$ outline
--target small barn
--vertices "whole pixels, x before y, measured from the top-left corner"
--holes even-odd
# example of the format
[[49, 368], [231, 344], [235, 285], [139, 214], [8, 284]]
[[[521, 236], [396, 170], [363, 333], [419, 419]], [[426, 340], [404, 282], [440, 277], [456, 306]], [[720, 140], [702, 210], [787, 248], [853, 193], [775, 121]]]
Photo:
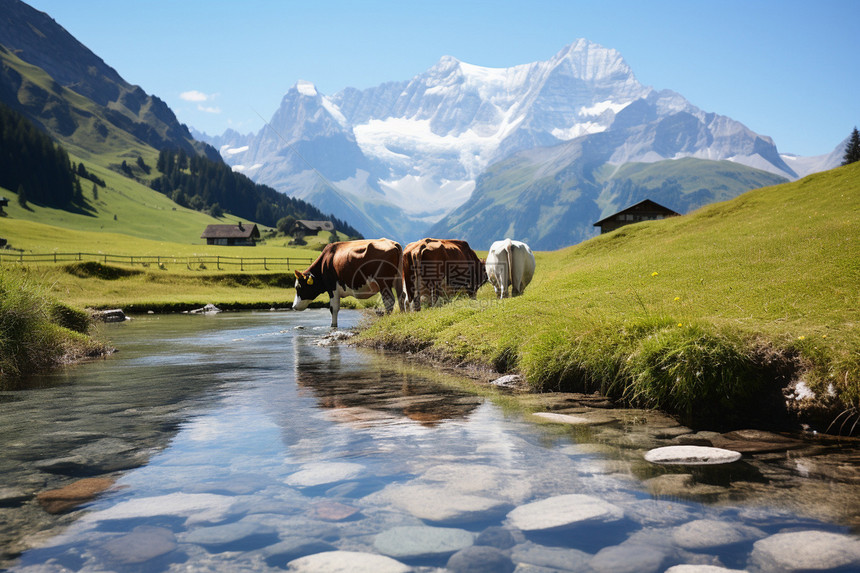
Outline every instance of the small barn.
[[330, 221], [297, 220], [293, 229], [294, 232], [299, 231], [305, 234], [309, 232], [330, 231], [334, 231], [334, 224]]
[[256, 224], [243, 224], [240, 222], [235, 225], [222, 224], [208, 225], [201, 236], [201, 238], [206, 239], [208, 245], [241, 246], [255, 246], [256, 242], [261, 236]]
[[610, 232], [626, 225], [645, 221], [658, 220], [673, 216], [677, 216], [681, 214], [648, 199], [641, 201], [593, 224], [601, 229], [601, 234]]

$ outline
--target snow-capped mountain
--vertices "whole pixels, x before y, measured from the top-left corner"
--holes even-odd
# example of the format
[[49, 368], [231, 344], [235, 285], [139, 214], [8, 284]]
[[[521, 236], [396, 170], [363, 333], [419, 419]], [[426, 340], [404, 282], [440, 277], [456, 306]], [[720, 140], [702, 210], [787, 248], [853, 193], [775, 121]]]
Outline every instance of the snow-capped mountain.
[[613, 138], [612, 150], [601, 150], [601, 161], [616, 165], [690, 157], [713, 160], [730, 160], [792, 179], [798, 174], [781, 158], [773, 142], [727, 117], [701, 111], [678, 94], [642, 86], [618, 52], [582, 39], [562, 49], [550, 60], [505, 68], [482, 68], [445, 55], [435, 66], [407, 81], [387, 83], [364, 90], [348, 88], [330, 97], [320, 93], [311, 83], [299, 81], [286, 93], [277, 112], [257, 134], [243, 135], [232, 132], [206, 140], [220, 150], [226, 162], [255, 180], [309, 201], [351, 222], [364, 233], [411, 240], [468, 200], [480, 175], [494, 163], [522, 150], [556, 145], [610, 131], [624, 134], [623, 139]]

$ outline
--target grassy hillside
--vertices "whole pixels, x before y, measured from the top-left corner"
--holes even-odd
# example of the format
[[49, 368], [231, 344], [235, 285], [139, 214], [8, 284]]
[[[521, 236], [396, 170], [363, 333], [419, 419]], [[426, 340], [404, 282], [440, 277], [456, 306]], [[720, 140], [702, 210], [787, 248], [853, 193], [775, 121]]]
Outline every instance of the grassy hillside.
[[526, 241], [534, 248], [548, 250], [580, 242], [595, 235], [594, 222], [647, 198], [683, 214], [706, 204], [735, 197], [748, 190], [785, 182], [783, 177], [727, 161], [712, 161], [692, 158], [615, 166], [590, 157], [578, 141], [556, 147], [525, 151], [492, 166], [478, 179], [475, 190], [467, 203], [444, 218], [429, 231], [430, 236], [458, 236], [486, 249], [497, 238], [510, 237]]
[[[221, 219], [216, 219], [202, 213], [181, 207], [166, 197], [131, 180], [92, 164], [87, 164], [87, 168], [106, 180], [107, 188], [98, 188], [98, 200], [93, 199], [91, 182], [83, 181], [84, 195], [91, 209], [73, 212], [30, 204], [26, 210], [18, 204], [16, 193], [6, 189], [0, 189], [0, 195], [10, 198], [9, 205], [5, 210], [9, 217], [0, 218], [0, 237], [7, 238], [15, 248], [30, 250], [51, 250], [69, 248], [59, 238], [60, 232], [37, 228], [31, 225], [44, 225], [72, 231], [80, 231], [112, 233], [145, 239], [159, 239], [165, 241], [189, 244], [206, 242], [199, 237], [208, 224], [235, 223], [238, 219], [229, 215]], [[44, 237], [45, 232], [57, 239]]]
[[496, 301], [486, 285], [476, 301], [462, 301], [417, 314], [394, 314], [375, 323], [362, 335], [366, 343], [415, 350], [452, 360], [475, 363], [503, 372], [520, 371], [532, 387], [539, 390], [599, 391], [632, 404], [661, 407], [694, 424], [734, 425], [784, 402], [778, 392], [789, 380], [801, 380], [819, 396], [814, 406], [852, 410], [856, 417], [860, 395], [860, 163], [791, 183], [755, 190], [727, 202], [711, 205], [685, 216], [629, 226], [555, 253], [538, 253], [537, 276], [521, 298]]
[[712, 161], [688, 157], [675, 160], [669, 160], [650, 163], [630, 163], [617, 167], [606, 165], [600, 170], [605, 174], [601, 178], [603, 190], [597, 202], [602, 209], [600, 218], [611, 215], [647, 197], [682, 214], [709, 203], [729, 200], [749, 190], [786, 182], [783, 177], [726, 160]]

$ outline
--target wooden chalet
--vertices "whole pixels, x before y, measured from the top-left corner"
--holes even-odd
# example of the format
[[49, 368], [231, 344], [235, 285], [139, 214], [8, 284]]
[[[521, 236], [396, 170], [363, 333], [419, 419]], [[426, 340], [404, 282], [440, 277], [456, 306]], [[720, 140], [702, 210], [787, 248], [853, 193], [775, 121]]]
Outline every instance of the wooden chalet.
[[646, 221], [663, 219], [668, 217], [681, 215], [680, 214], [649, 199], [646, 199], [593, 224], [601, 229], [601, 234], [610, 232], [626, 225]]
[[334, 231], [334, 224], [330, 221], [297, 220], [294, 226], [294, 231], [300, 231], [304, 233], [324, 231]]
[[260, 239], [260, 232], [255, 224], [243, 224], [240, 222], [235, 225], [222, 224], [208, 225], [201, 237], [206, 239], [208, 245], [241, 246], [255, 246], [255, 240]]

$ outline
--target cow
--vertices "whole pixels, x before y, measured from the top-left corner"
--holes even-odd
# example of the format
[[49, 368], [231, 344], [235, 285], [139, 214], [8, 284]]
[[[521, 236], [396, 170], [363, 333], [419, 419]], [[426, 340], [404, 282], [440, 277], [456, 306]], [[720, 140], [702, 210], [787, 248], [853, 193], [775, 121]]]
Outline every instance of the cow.
[[501, 299], [508, 296], [508, 287], [511, 286], [511, 296], [519, 296], [532, 279], [536, 268], [535, 258], [528, 245], [522, 242], [509, 239], [493, 242], [490, 248], [486, 260], [486, 270], [489, 280], [493, 286], [497, 296]]
[[431, 305], [435, 305], [440, 295], [449, 296], [458, 293], [465, 293], [474, 299], [478, 289], [486, 280], [483, 264], [466, 241], [429, 238], [425, 238], [407, 245], [403, 253], [403, 278], [405, 295], [413, 310], [421, 310], [421, 296], [427, 296]]
[[337, 317], [342, 296], [351, 296], [362, 300], [380, 292], [387, 312], [392, 312], [396, 296], [401, 311], [404, 307], [401, 267], [402, 261], [402, 246], [397, 242], [383, 238], [379, 239], [337, 242], [328, 244], [314, 262], [304, 272], [295, 270], [295, 287], [296, 293], [292, 308], [298, 311], [304, 310], [313, 300], [325, 291], [330, 297], [331, 327], [337, 328]]

